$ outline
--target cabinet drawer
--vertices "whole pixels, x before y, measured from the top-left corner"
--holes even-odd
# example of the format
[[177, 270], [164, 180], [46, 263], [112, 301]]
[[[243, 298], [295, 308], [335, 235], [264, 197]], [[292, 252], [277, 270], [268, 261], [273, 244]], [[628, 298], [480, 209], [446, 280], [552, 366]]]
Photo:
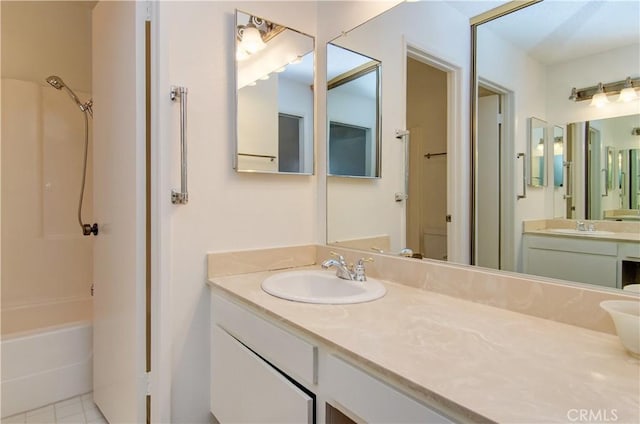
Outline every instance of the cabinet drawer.
[[307, 423], [312, 424], [314, 415], [313, 399], [303, 392], [266, 362], [219, 327], [214, 325], [212, 331], [212, 340], [216, 349], [212, 352], [211, 373], [211, 411], [220, 423]]
[[620, 255], [622, 259], [629, 258], [640, 258], [640, 243], [636, 242], [634, 243], [630, 242], [628, 243], [621, 243], [619, 246], [620, 251]]
[[329, 355], [327, 362], [326, 382], [324, 376], [322, 383], [327, 385], [329, 394], [335, 401], [366, 422], [371, 423], [452, 423], [448, 419], [431, 409], [421, 404], [386, 384], [333, 355]]
[[595, 240], [587, 238], [548, 236], [524, 235], [525, 247], [540, 249], [600, 255], [617, 256], [617, 243], [613, 241], [599, 240]]
[[317, 356], [317, 347], [282, 329], [268, 322], [237, 305], [215, 294], [212, 294], [212, 321], [221, 327], [269, 361], [290, 375], [307, 383], [315, 384], [317, 380], [316, 372]]

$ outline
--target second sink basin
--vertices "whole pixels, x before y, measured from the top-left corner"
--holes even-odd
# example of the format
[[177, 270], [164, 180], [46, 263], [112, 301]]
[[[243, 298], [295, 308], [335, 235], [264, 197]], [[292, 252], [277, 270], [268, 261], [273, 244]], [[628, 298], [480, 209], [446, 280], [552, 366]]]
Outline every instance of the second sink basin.
[[309, 270], [302, 270], [279, 273], [266, 278], [262, 283], [262, 289], [271, 295], [285, 299], [299, 302], [325, 304], [347, 304], [367, 302], [380, 298], [387, 292], [383, 284], [377, 280], [369, 278], [364, 282], [351, 281], [338, 278], [333, 271]]

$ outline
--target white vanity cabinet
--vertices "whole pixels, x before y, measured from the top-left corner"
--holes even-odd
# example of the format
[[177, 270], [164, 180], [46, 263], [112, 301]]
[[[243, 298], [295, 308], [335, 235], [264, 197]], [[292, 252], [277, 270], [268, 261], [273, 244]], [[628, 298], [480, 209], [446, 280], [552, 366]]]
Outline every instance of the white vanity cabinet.
[[212, 319], [211, 332], [211, 412], [220, 423], [256, 422], [267, 423], [312, 423], [315, 414], [313, 397], [301, 384], [312, 385], [316, 374], [317, 348], [303, 340], [260, 318], [237, 305], [219, 296], [212, 295], [211, 312]]
[[211, 394], [211, 410], [220, 423], [258, 422], [265, 423], [312, 423], [314, 414], [313, 399], [289, 380], [276, 369], [218, 326], [214, 325], [212, 331], [212, 339], [215, 349], [212, 353], [211, 368], [212, 379]]
[[[357, 422], [380, 423], [451, 423], [449, 419], [376, 377], [366, 370], [342, 358], [334, 349], [313, 341], [313, 337], [303, 337], [293, 330], [273, 319], [260, 316], [249, 308], [232, 301], [213, 290], [211, 304], [211, 412], [221, 424], [243, 422], [277, 423], [335, 423]], [[335, 409], [342, 413], [343, 419], [335, 421]]]
[[575, 237], [539, 234], [523, 234], [523, 273], [586, 283], [615, 288], [622, 288], [622, 261], [638, 258], [640, 254], [640, 243], [633, 242], [591, 238], [587, 236], [579, 236]]
[[546, 277], [593, 284], [610, 287], [617, 287], [618, 249], [616, 241], [590, 239], [583, 236], [582, 238], [524, 234], [523, 241], [523, 272]]

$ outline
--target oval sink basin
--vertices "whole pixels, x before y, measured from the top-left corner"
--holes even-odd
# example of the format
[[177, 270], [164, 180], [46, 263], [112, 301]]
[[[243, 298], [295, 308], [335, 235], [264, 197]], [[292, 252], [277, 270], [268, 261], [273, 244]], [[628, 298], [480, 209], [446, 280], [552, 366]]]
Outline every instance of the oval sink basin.
[[573, 229], [568, 229], [564, 228], [556, 229], [549, 229], [548, 231], [564, 234], [577, 235], [593, 236], [594, 235], [611, 235], [615, 234], [614, 232], [598, 230], [590, 231], [585, 231]]
[[264, 291], [271, 295], [292, 301], [322, 304], [347, 304], [367, 302], [380, 298], [386, 294], [386, 288], [377, 280], [369, 278], [364, 282], [351, 281], [338, 278], [333, 271], [305, 270], [285, 272], [273, 275], [265, 279], [261, 286]]

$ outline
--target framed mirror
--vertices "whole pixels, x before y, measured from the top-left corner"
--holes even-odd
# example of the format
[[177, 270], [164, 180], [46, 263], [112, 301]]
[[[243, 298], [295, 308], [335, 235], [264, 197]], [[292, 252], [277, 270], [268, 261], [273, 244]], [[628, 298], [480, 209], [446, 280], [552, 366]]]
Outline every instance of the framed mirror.
[[329, 43], [327, 47], [327, 106], [328, 132], [327, 159], [328, 175], [337, 176], [367, 178], [380, 178], [380, 78], [381, 62], [351, 50]]
[[314, 38], [297, 30], [283, 26], [252, 14], [236, 10], [236, 56], [235, 60], [236, 92], [236, 147], [233, 167], [239, 172], [251, 172], [313, 175], [314, 134]]
[[546, 158], [547, 122], [532, 116], [529, 120], [529, 126], [528, 149], [529, 154], [528, 167], [528, 184], [533, 187], [541, 187], [546, 186]]

